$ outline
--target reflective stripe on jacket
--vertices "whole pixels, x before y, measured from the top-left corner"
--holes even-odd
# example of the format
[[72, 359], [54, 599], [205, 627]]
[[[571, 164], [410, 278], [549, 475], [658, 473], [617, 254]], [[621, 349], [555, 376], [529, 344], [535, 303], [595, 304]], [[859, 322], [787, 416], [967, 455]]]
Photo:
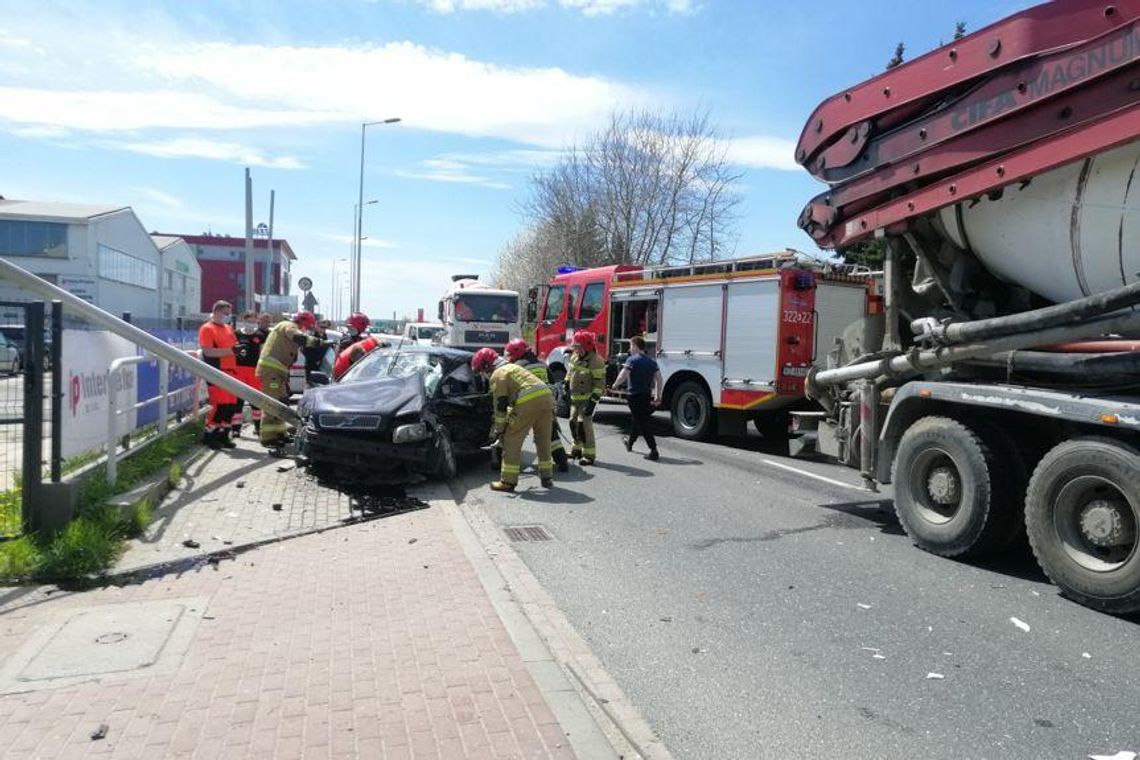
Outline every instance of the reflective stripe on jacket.
[[601, 397], [605, 389], [605, 363], [596, 352], [591, 352], [583, 357], [575, 353], [571, 355], [569, 372], [570, 394], [572, 403], [584, 402], [592, 396]]
[[299, 349], [295, 336], [303, 334], [299, 327], [292, 321], [286, 320], [280, 322], [271, 329], [265, 343], [262, 348], [257, 367], [257, 371], [270, 371], [288, 374], [290, 366], [295, 362]]
[[552, 395], [549, 388], [529, 371], [516, 364], [505, 363], [494, 370], [490, 380], [491, 391], [493, 402], [495, 428], [501, 431], [506, 426], [509, 409], [541, 397]]

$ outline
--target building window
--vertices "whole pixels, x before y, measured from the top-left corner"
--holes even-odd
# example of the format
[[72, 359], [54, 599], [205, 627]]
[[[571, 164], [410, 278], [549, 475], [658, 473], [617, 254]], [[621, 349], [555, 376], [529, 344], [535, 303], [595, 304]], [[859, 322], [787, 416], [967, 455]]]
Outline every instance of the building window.
[[173, 271], [167, 270], [166, 273], [166, 287], [169, 291], [173, 289], [173, 279], [174, 275]]
[[173, 305], [170, 303], [165, 303], [163, 306], [163, 316], [168, 319], [172, 317], [173, 309]]
[[187, 278], [184, 274], [180, 276], [180, 289], [182, 293], [187, 293]]
[[67, 225], [58, 223], [21, 221], [17, 220], [0, 220], [0, 256], [44, 256], [62, 258], [67, 258]]
[[99, 275], [103, 278], [139, 287], [153, 290], [157, 288], [158, 282], [158, 267], [154, 263], [130, 255], [99, 243], [98, 248], [98, 257]]

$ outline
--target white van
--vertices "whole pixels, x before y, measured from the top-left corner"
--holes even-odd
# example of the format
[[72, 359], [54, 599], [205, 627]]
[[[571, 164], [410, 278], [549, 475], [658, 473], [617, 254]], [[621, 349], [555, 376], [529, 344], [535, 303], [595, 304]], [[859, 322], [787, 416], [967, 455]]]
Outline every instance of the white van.
[[402, 337], [407, 341], [411, 343], [429, 345], [433, 343], [438, 343], [438, 338], [445, 330], [443, 324], [435, 322], [410, 322], [405, 325], [404, 333]]

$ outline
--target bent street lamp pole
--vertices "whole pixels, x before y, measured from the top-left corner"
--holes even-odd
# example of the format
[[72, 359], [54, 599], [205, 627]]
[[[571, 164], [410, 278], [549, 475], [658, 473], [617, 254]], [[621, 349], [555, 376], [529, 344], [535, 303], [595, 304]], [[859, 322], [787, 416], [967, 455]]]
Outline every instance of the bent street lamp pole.
[[360, 168], [359, 176], [358, 199], [356, 214], [355, 244], [353, 274], [351, 286], [350, 312], [360, 311], [361, 265], [362, 260], [361, 249], [362, 220], [364, 203], [363, 198], [365, 143], [366, 128], [369, 126], [401, 122], [399, 116], [378, 121], [368, 122], [361, 122], [361, 133]]

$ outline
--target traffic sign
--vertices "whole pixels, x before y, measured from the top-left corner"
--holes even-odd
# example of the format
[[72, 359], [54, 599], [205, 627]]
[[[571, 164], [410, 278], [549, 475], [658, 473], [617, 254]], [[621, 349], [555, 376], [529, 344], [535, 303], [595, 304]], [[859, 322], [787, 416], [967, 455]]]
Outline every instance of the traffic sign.
[[312, 290], [312, 286], [313, 284], [310, 278], [306, 277], [301, 277], [297, 283], [299, 289], [306, 292]]

